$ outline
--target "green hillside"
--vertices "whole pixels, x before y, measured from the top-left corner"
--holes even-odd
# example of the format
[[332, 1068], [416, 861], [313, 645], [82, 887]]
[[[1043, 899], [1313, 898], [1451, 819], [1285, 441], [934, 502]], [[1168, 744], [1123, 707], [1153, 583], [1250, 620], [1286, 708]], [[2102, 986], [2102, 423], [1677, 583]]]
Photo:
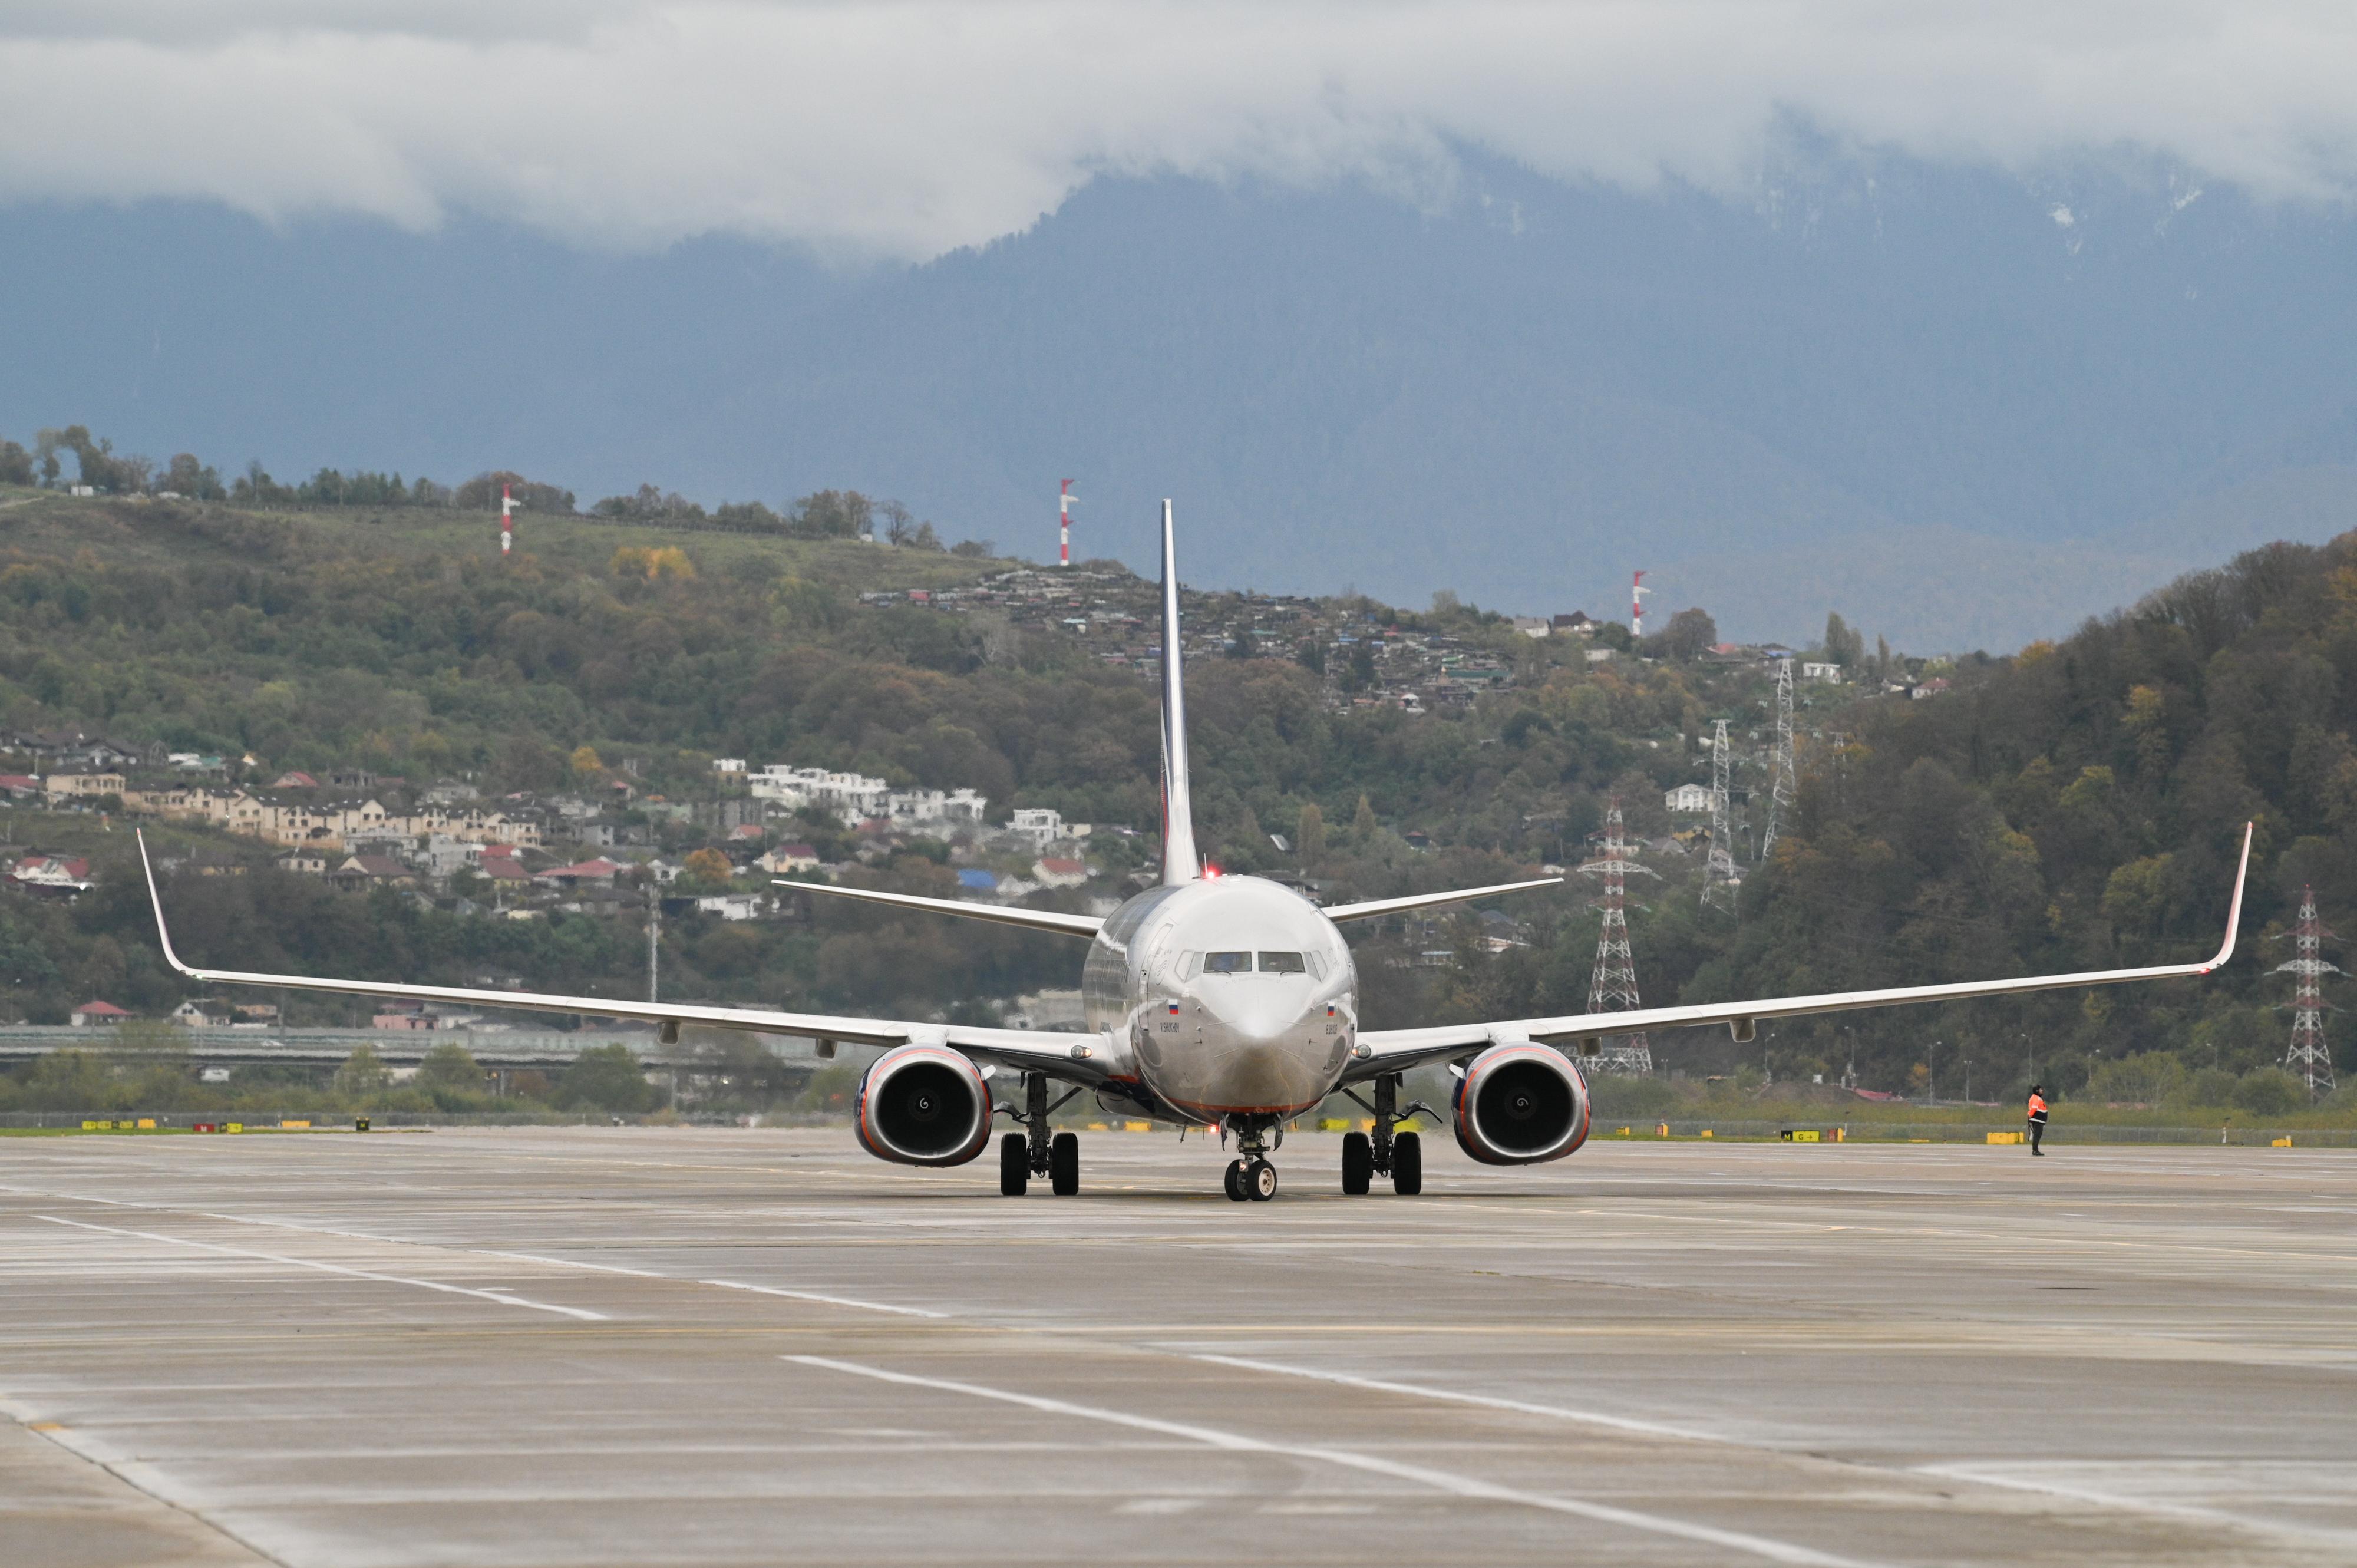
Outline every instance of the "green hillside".
[[[346, 767], [422, 783], [463, 775], [494, 795], [631, 785], [676, 802], [710, 800], [715, 756], [861, 770], [902, 784], [983, 789], [997, 821], [1018, 804], [1150, 832], [1157, 747], [1151, 685], [1066, 634], [858, 596], [973, 583], [1012, 564], [934, 551], [539, 513], [520, 519], [516, 556], [499, 559], [496, 519], [439, 509], [275, 510], [0, 491], [0, 725], [17, 731], [73, 727], [242, 760], [253, 779]], [[1781, 1025], [1740, 1053], [1720, 1034], [1654, 1041], [1664, 1069], [1837, 1079], [1854, 1058], [1864, 1086], [1953, 1097], [1967, 1057], [1982, 1099], [2028, 1079], [2126, 1099], [2263, 1100], [2283, 1086], [2243, 1077], [2283, 1054], [2288, 983], [2262, 977], [2300, 884], [2315, 884], [2329, 920], [2357, 918], [2357, 540], [2254, 553], [2057, 644], [1941, 671], [1952, 687], [1928, 702], [1878, 694], [1870, 680], [1803, 692], [1801, 794], [1769, 864], [1748, 867], [1739, 919], [1698, 906], [1699, 853], [1652, 847], [1631, 928], [1647, 1001], [1697, 1000], [2184, 959], [2215, 944], [2240, 822], [2261, 822], [2244, 957], [2212, 982]], [[1696, 825], [1663, 811], [1662, 789], [1705, 775], [1695, 740], [1727, 717], [1745, 757], [1737, 789], [1765, 791], [1756, 757], [1770, 691], [1759, 663], [1715, 664], [1689, 639], [1593, 666], [1577, 639], [1526, 639], [1493, 617], [1447, 603], [1421, 615], [1339, 599], [1189, 666], [1202, 838], [1226, 866], [1314, 876], [1332, 899], [1501, 879], [1545, 862], [1577, 863], [1612, 794], [1648, 840]], [[643, 961], [635, 913], [510, 923], [402, 893], [350, 894], [271, 867], [261, 845], [176, 827], [162, 841], [193, 858], [168, 893], [199, 959], [461, 983], [489, 970], [551, 988], [635, 993]], [[988, 1009], [1020, 991], [1072, 983], [1071, 944], [968, 923], [819, 909], [805, 921], [678, 921], [666, 936], [666, 993], [870, 1011]], [[119, 822], [19, 806], [0, 815], [16, 845], [92, 854], [99, 890], [68, 905], [0, 892], [0, 1011], [41, 1021], [93, 994], [159, 1013], [183, 993], [156, 960]], [[1580, 1009], [1597, 929], [1577, 886], [1510, 901], [1510, 926], [1467, 917], [1361, 934], [1371, 1025]], [[1500, 684], [1428, 714], [1351, 703], [1343, 626], [1407, 628], [1487, 662]], [[912, 844], [853, 875], [920, 892], [954, 886], [939, 847]], [[1092, 841], [1102, 893], [1153, 854], [1150, 840], [1103, 832]], [[651, 846], [675, 856], [719, 842], [717, 827], [662, 821]], [[1248, 628], [1253, 602], [1207, 596], [1198, 613]], [[1879, 671], [1876, 657], [1834, 639], [1855, 678]], [[310, 1016], [350, 1023], [353, 1008], [323, 999]]]

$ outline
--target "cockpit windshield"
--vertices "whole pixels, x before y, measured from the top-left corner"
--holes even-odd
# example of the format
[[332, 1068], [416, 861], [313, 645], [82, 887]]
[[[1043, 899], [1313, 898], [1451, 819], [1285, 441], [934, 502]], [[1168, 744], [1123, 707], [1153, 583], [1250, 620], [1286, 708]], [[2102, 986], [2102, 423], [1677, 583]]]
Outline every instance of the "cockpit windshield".
[[1205, 973], [1233, 973], [1249, 972], [1252, 968], [1252, 953], [1247, 951], [1215, 951], [1205, 954], [1204, 970]]
[[1260, 972], [1303, 973], [1307, 972], [1303, 954], [1299, 952], [1262, 950], [1258, 955]]

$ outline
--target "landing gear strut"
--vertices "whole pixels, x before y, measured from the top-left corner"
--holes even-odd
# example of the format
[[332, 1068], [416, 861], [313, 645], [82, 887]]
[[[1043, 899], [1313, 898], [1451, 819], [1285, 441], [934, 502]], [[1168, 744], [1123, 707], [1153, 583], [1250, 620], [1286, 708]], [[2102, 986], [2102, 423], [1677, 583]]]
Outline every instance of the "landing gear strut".
[[1422, 1166], [1419, 1133], [1395, 1132], [1396, 1123], [1405, 1116], [1431, 1110], [1418, 1102], [1401, 1112], [1396, 1101], [1403, 1074], [1383, 1074], [1373, 1080], [1374, 1103], [1359, 1102], [1372, 1113], [1372, 1136], [1356, 1132], [1345, 1135], [1342, 1150], [1342, 1186], [1346, 1195], [1358, 1196], [1369, 1193], [1373, 1175], [1388, 1175], [1398, 1196], [1417, 1196], [1422, 1188]]
[[1043, 1073], [1024, 1074], [1026, 1106], [1021, 1112], [1004, 1102], [997, 1109], [1016, 1120], [1027, 1131], [1005, 1134], [1000, 1144], [1000, 1181], [1002, 1196], [1017, 1197], [1025, 1194], [1030, 1176], [1048, 1176], [1054, 1194], [1070, 1197], [1079, 1191], [1079, 1150], [1076, 1133], [1051, 1132], [1049, 1120], [1053, 1112], [1080, 1092], [1076, 1087], [1051, 1105], [1049, 1101], [1049, 1080]]
[[1270, 1124], [1263, 1122], [1237, 1123], [1235, 1130], [1240, 1158], [1231, 1162], [1225, 1173], [1225, 1193], [1233, 1201], [1268, 1201], [1275, 1197], [1278, 1184], [1277, 1172], [1266, 1156], [1275, 1145], [1269, 1141]]

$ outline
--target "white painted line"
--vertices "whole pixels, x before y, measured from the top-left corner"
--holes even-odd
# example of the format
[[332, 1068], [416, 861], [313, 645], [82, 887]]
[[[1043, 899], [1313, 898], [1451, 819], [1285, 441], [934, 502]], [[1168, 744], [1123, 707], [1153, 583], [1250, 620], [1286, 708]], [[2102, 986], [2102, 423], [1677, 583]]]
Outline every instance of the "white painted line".
[[1366, 1378], [1254, 1359], [1200, 1352], [1189, 1359], [1243, 1369], [1318, 1380], [1371, 1391], [1474, 1405], [1657, 1437], [1759, 1449], [1764, 1445], [1689, 1429], [1598, 1412]]
[[589, 1310], [533, 1301], [502, 1290], [476, 1289], [409, 1277], [393, 1275], [315, 1261], [38, 1214], [35, 1218], [62, 1226], [255, 1260], [381, 1283], [388, 1283], [489, 1301], [506, 1306], [521, 1307], [590, 1321], [606, 1321], [608, 1316]]
[[1554, 1494], [1529, 1492], [1457, 1474], [1352, 1451], [1277, 1442], [1216, 1428], [1168, 1421], [971, 1383], [920, 1376], [823, 1357], [786, 1354], [784, 1361], [905, 1386], [951, 1392], [1024, 1407], [1048, 1414], [1114, 1424], [1228, 1451], [1261, 1453], [1335, 1466], [1418, 1485], [1444, 1494], [1540, 1509], [1749, 1553], [1774, 1562], [1819, 1568], [1861, 1568], [1858, 1561], [1760, 1536]]
[[2050, 1478], [2029, 1478], [2005, 1474], [1972, 1462], [1915, 1466], [1913, 1473], [1943, 1480], [1957, 1481], [2053, 1497], [2117, 1510], [2174, 1519], [2217, 1528], [2239, 1530], [2314, 1542], [2327, 1542], [2346, 1548], [2357, 1541], [2357, 1531], [2270, 1519], [2249, 1518], [2202, 1507], [2127, 1496], [2063, 1483]]
[[693, 1282], [701, 1284], [827, 1305], [931, 1319], [946, 1319], [952, 1316], [942, 1312], [718, 1279], [707, 1279]]

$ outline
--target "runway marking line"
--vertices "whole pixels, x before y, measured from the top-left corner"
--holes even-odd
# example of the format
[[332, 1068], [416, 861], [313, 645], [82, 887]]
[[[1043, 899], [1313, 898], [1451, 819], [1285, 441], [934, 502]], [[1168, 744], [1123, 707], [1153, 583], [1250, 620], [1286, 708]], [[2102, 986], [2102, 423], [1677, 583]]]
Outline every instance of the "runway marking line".
[[823, 1304], [933, 1320], [947, 1320], [952, 1315], [931, 1310], [871, 1302], [807, 1292], [716, 1279], [681, 1282]]
[[1226, 1451], [1257, 1453], [1334, 1466], [1417, 1485], [1448, 1495], [1559, 1513], [1745, 1552], [1774, 1562], [1819, 1568], [1865, 1568], [1861, 1562], [1770, 1538], [1558, 1495], [1526, 1491], [1443, 1470], [1343, 1449], [1286, 1443], [1202, 1425], [1175, 1422], [967, 1382], [920, 1376], [824, 1357], [785, 1354], [781, 1361], [910, 1387], [931, 1389], [1030, 1409], [1042, 1413], [1127, 1427]]
[[261, 1251], [38, 1214], [36, 1218], [61, 1226], [254, 1260], [380, 1283], [388, 1283], [494, 1302], [499, 1305], [549, 1313], [586, 1321], [608, 1321], [607, 1315], [585, 1309], [533, 1301], [505, 1290], [472, 1288]]

